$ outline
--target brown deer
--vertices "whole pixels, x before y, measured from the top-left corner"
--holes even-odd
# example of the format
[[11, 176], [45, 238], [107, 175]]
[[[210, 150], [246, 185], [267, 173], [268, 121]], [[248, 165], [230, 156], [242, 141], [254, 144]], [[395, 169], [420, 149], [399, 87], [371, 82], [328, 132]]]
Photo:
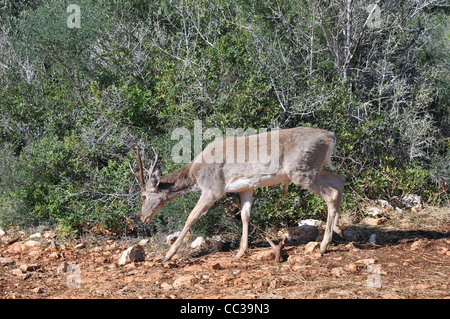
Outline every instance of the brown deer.
[[[248, 225], [253, 197], [253, 188], [285, 183], [285, 188], [291, 181], [324, 198], [328, 207], [328, 217], [324, 236], [320, 246], [320, 252], [324, 253], [332, 238], [333, 230], [343, 238], [343, 234], [338, 223], [338, 214], [343, 195], [345, 176], [331, 173], [322, 169], [325, 163], [332, 169], [331, 156], [335, 143], [335, 137], [333, 133], [321, 129], [308, 127], [298, 127], [296, 128], [274, 131], [249, 136], [227, 137], [213, 141], [192, 161], [169, 175], [161, 177], [155, 169], [158, 157], [154, 149], [155, 158], [149, 171], [143, 168], [138, 147], [136, 156], [137, 170], [132, 173], [140, 182], [142, 203], [141, 218], [142, 222], [149, 223], [165, 204], [184, 194], [200, 191], [201, 195], [196, 205], [189, 215], [182, 231], [167, 253], [163, 261], [167, 261], [175, 254], [188, 231], [203, 214], [220, 198], [227, 192], [239, 192], [241, 200], [241, 216], [243, 227], [241, 242], [236, 258], [248, 253]], [[144, 170], [148, 175], [148, 182], [144, 181]], [[271, 156], [265, 156], [261, 150], [266, 150]]]

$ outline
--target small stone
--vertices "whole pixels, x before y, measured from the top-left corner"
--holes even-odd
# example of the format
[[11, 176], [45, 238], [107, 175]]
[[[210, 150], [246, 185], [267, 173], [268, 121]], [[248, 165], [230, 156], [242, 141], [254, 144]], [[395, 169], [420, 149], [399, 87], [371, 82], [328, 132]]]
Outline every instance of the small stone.
[[56, 237], [56, 234], [53, 232], [49, 231], [45, 231], [43, 235], [44, 238], [49, 239], [47, 238], [52, 238], [52, 239]]
[[107, 258], [102, 256], [103, 257], [99, 257], [94, 260], [95, 263], [98, 264], [103, 264], [107, 262]]
[[42, 254], [42, 251], [38, 250], [34, 250], [30, 252], [29, 251], [28, 256], [31, 257], [36, 260], [40, 258]]
[[182, 232], [178, 231], [174, 233], [167, 236], [166, 237], [166, 243], [171, 245], [172, 244], [174, 243], [181, 233]]
[[7, 266], [14, 265], [15, 263], [11, 258], [5, 257], [0, 257], [0, 266]]
[[8, 243], [5, 244], [10, 245], [11, 245], [17, 242], [22, 238], [20, 237], [15, 237], [13, 238], [6, 242]]
[[202, 237], [198, 237], [191, 243], [190, 247], [194, 249], [198, 248], [202, 248], [201, 247], [206, 245], [206, 242], [204, 238]]
[[67, 262], [63, 262], [58, 266], [57, 271], [57, 273], [61, 274], [62, 273], [66, 273], [69, 265]]
[[137, 244], [144, 247], [149, 241], [149, 239], [143, 239]]
[[18, 278], [22, 280], [25, 280], [31, 277], [33, 275], [30, 273], [23, 273], [25, 274], [21, 274], [17, 275]]
[[401, 200], [404, 205], [410, 208], [415, 208], [416, 211], [420, 211], [418, 210], [422, 209], [422, 200], [420, 196], [418, 195], [412, 194], [408, 194], [404, 196], [403, 196]]
[[260, 261], [268, 261], [273, 260], [275, 255], [272, 248], [268, 249], [265, 249], [257, 252], [251, 255], [250, 254], [250, 259]]
[[85, 248], [85, 243], [80, 243], [76, 245], [72, 248], [76, 249], [80, 249]]
[[335, 276], [336, 277], [340, 277], [343, 273], [343, 268], [341, 267], [336, 267], [332, 269], [331, 270], [331, 274]]
[[394, 209], [394, 208], [391, 204], [390, 205], [388, 201], [384, 200], [376, 200], [375, 203], [381, 205], [382, 207], [383, 208], [389, 211], [393, 211]]
[[38, 232], [36, 233], [35, 233], [29, 236], [29, 239], [40, 239], [42, 236], [42, 234]]
[[59, 252], [52, 252], [48, 257], [51, 259], [57, 259], [61, 258], [61, 256]]
[[23, 274], [24, 272], [21, 270], [23, 269], [17, 268], [16, 269], [10, 270], [10, 274], [18, 276]]
[[23, 272], [35, 271], [43, 268], [42, 267], [42, 266], [38, 264], [24, 264], [19, 267]]
[[344, 266], [344, 270], [350, 272], [352, 272], [353, 273], [358, 271], [358, 267], [355, 263], [351, 263], [349, 264]]
[[169, 269], [178, 267], [176, 266], [178, 265], [174, 262], [168, 261], [169, 262], [165, 262], [163, 265], [164, 268], [168, 268]]
[[423, 241], [418, 240], [418, 241], [413, 242], [410, 248], [410, 250], [412, 250], [413, 251], [418, 249], [422, 247], [420, 246], [423, 246]]
[[305, 225], [318, 227], [322, 225], [323, 223], [322, 221], [314, 219], [304, 219], [306, 220], [301, 220], [298, 225], [300, 226], [304, 226]]
[[304, 252], [307, 253], [311, 253], [319, 247], [320, 243], [318, 242], [310, 242], [304, 246]]
[[387, 222], [387, 219], [385, 217], [375, 218], [368, 217], [363, 220], [365, 224], [369, 225], [370, 226], [378, 226], [383, 224]]
[[108, 248], [106, 249], [111, 250], [116, 250], [114, 249], [118, 248], [117, 242], [116, 244], [115, 242], [110, 245], [106, 247]]
[[9, 247], [7, 251], [10, 252], [16, 253], [21, 254], [19, 253], [24, 253], [30, 249], [21, 243], [16, 243]]
[[36, 289], [35, 287], [32, 291], [36, 294], [40, 294], [44, 292], [42, 288], [38, 287]]
[[172, 289], [172, 285], [171, 285], [166, 282], [164, 282], [161, 284], [161, 288], [166, 291], [168, 291]]
[[97, 246], [95, 247], [94, 247], [91, 249], [90, 250], [91, 253], [98, 253], [102, 251], [102, 247], [98, 246]]
[[318, 228], [315, 226], [305, 224], [305, 225], [300, 226], [289, 229], [288, 234], [290, 239], [297, 240], [301, 240], [307, 242], [311, 241], [316, 239], [318, 235]]
[[372, 258], [367, 258], [365, 259], [361, 259], [356, 261], [355, 263], [359, 263], [363, 264], [367, 266], [371, 264], [375, 264], [377, 260]]
[[6, 233], [3, 229], [0, 229], [0, 237], [3, 237]]
[[377, 217], [382, 216], [383, 212], [384, 211], [377, 207], [369, 207], [366, 209], [367, 213], [368, 214], [374, 217]]
[[133, 245], [123, 252], [118, 262], [119, 265], [124, 265], [133, 262], [145, 261], [145, 252], [143, 247], [139, 245]]
[[212, 269], [215, 270], [219, 270], [223, 269], [221, 265], [219, 263], [215, 263], [217, 264], [212, 265]]
[[173, 287], [177, 289], [180, 288], [187, 286], [190, 286], [196, 283], [197, 282], [197, 278], [195, 276], [191, 275], [181, 275], [183, 276], [179, 276], [173, 283]]
[[27, 247], [39, 247], [41, 245], [39, 241], [31, 240], [27, 240], [29, 241], [24, 242], [24, 245]]

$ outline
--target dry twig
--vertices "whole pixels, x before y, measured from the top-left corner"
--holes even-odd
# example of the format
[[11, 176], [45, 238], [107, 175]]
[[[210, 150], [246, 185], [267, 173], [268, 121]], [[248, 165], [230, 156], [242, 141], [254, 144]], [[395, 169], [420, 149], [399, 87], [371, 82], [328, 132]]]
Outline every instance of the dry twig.
[[280, 262], [282, 261], [281, 254], [283, 248], [285, 244], [286, 238], [285, 238], [281, 241], [280, 241], [278, 245], [275, 245], [272, 240], [268, 237], [265, 237], [266, 240], [270, 245], [273, 249], [275, 254], [275, 260], [276, 262]]

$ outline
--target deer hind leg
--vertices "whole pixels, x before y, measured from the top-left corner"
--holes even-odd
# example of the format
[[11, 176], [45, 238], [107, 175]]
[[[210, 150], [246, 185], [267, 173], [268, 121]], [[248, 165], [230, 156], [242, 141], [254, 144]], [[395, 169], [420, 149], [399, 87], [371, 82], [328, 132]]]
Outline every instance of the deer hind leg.
[[187, 233], [190, 229], [195, 223], [212, 205], [220, 196], [216, 196], [208, 192], [208, 193], [203, 192], [201, 195], [199, 200], [194, 208], [189, 215], [187, 219], [184, 227], [176, 241], [174, 242], [163, 260], [163, 262], [170, 260], [177, 251]]
[[318, 175], [314, 179], [308, 178], [307, 179], [294, 176], [290, 179], [296, 184], [304, 187], [310, 191], [322, 197], [326, 201], [328, 209], [328, 213], [324, 236], [320, 246], [320, 253], [325, 253], [328, 246], [332, 239], [333, 231], [334, 231], [344, 239], [343, 233], [338, 222], [338, 215], [343, 196], [343, 190], [346, 178], [345, 176], [331, 173], [324, 171], [320, 171]]
[[242, 231], [242, 235], [239, 249], [235, 257], [239, 258], [243, 256], [247, 253], [248, 247], [248, 227], [253, 197], [253, 190], [248, 190], [240, 193], [241, 201], [241, 207]]

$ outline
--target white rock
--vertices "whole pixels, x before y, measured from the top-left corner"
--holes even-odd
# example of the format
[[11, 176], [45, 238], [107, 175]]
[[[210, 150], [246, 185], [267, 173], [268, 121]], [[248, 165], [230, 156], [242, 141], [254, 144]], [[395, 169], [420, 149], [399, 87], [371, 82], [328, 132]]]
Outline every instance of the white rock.
[[143, 239], [137, 244], [144, 247], [149, 241], [149, 239]]
[[319, 220], [311, 219], [303, 219], [305, 220], [301, 220], [298, 225], [301, 226], [305, 225], [314, 226], [318, 227], [322, 225], [323, 222]]
[[202, 237], [198, 237], [191, 243], [190, 247], [194, 249], [199, 248], [204, 245], [206, 245], [206, 242], [204, 238]]
[[383, 213], [384, 212], [380, 209], [376, 207], [368, 207], [367, 210], [367, 214], [368, 214], [374, 217], [378, 217], [382, 215]]
[[0, 229], [0, 237], [3, 237], [6, 233], [3, 229]]
[[402, 198], [402, 203], [406, 206], [412, 208], [421, 209], [422, 207], [422, 200], [420, 196], [413, 194], [408, 194], [403, 197]]
[[35, 233], [29, 236], [30, 239], [38, 239], [42, 237], [41, 233], [37, 232], [38, 233]]
[[181, 233], [181, 231], [178, 231], [174, 233], [167, 236], [166, 237], [166, 243], [171, 245], [172, 244], [175, 242]]
[[40, 242], [32, 240], [27, 240], [29, 241], [24, 242], [24, 245], [28, 247], [39, 247], [41, 245]]
[[122, 253], [122, 254], [118, 261], [118, 265], [123, 265], [134, 262], [143, 261], [145, 260], [145, 252], [143, 246], [142, 246], [138, 244], [130, 247]]
[[50, 231], [45, 231], [43, 235], [43, 237], [47, 239], [50, 238], [55, 238], [56, 236], [56, 234], [54, 232]]
[[289, 229], [288, 234], [289, 238], [295, 240], [300, 240], [308, 242], [316, 239], [318, 235], [318, 230], [316, 226], [306, 225], [301, 225], [303, 226], [296, 227]]
[[74, 246], [73, 248], [76, 249], [80, 249], [85, 248], [85, 243], [83, 242], [81, 243], [80, 243]]
[[382, 206], [382, 208], [384, 208], [388, 210], [394, 210], [394, 208], [391, 204], [390, 205], [388, 201], [384, 200], [376, 200], [375, 203]]

